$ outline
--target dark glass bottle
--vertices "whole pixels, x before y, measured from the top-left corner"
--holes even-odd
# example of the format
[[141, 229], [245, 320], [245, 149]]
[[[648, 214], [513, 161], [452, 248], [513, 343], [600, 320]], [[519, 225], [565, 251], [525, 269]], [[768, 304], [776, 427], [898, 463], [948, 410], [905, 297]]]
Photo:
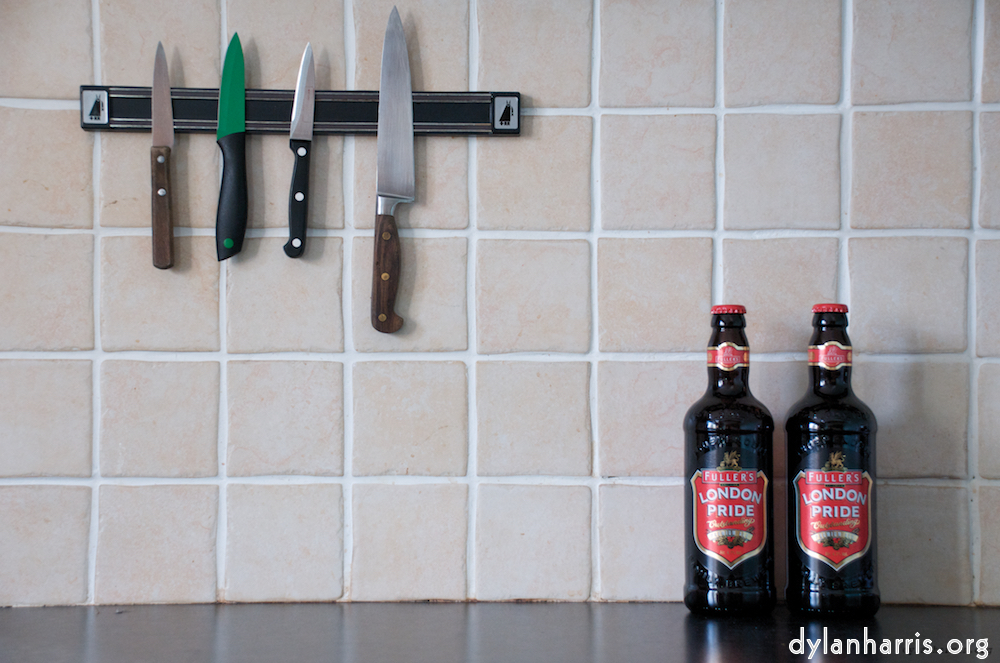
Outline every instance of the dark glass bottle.
[[705, 614], [766, 613], [775, 605], [772, 494], [772, 443], [774, 423], [769, 411], [749, 392], [749, 350], [745, 332], [744, 306], [729, 305], [712, 307], [712, 333], [708, 349], [708, 390], [689, 410], [684, 418], [686, 475], [689, 482], [685, 489], [686, 563], [685, 605], [692, 611]]
[[877, 579], [875, 528], [875, 439], [877, 427], [873, 412], [855, 396], [851, 388], [852, 350], [847, 331], [847, 306], [839, 304], [819, 304], [813, 307], [813, 333], [809, 348], [810, 387], [806, 395], [791, 408], [786, 422], [788, 483], [788, 575], [786, 598], [790, 609], [804, 613], [872, 615], [879, 609], [880, 601]]

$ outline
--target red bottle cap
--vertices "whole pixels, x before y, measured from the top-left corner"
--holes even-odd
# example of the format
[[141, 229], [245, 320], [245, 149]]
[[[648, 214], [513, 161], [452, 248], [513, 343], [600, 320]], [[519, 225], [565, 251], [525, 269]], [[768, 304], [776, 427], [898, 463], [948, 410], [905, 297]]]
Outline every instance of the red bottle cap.
[[724, 314], [745, 314], [746, 310], [744, 306], [740, 305], [718, 305], [711, 308], [711, 315]]
[[848, 313], [848, 306], [843, 304], [833, 303], [823, 303], [817, 304], [812, 308], [812, 313]]

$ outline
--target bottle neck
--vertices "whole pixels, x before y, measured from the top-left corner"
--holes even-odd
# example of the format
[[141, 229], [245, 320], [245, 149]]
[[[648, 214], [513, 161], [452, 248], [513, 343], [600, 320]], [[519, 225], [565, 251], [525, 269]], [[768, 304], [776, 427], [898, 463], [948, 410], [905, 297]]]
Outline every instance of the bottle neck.
[[[749, 352], [747, 340], [743, 326], [731, 326], [723, 324], [716, 324], [709, 342], [709, 351], [716, 350], [724, 357], [732, 357], [744, 352], [743, 359], [736, 361], [737, 365], [730, 369], [719, 366], [728, 364], [733, 360], [727, 359], [713, 364], [710, 357], [708, 369], [708, 389], [714, 396], [741, 397], [749, 394]], [[726, 318], [731, 316], [715, 316]], [[741, 323], [743, 316], [739, 316]]]
[[847, 332], [847, 314], [835, 314], [825, 313], [814, 315], [814, 329], [810, 344], [810, 373], [813, 392], [823, 396], [843, 396], [851, 394], [852, 351], [850, 339]]

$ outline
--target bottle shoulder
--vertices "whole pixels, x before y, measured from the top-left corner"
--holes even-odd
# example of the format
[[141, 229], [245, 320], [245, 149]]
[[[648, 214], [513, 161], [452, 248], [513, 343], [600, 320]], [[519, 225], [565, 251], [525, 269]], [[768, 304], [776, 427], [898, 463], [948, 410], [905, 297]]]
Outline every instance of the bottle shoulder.
[[877, 429], [876, 417], [870, 408], [852, 393], [836, 396], [827, 396], [811, 390], [791, 407], [786, 418], [786, 429], [790, 431], [799, 428], [823, 430], [830, 429], [838, 429], [847, 432], [862, 432], [874, 435]]
[[710, 391], [692, 405], [686, 414], [684, 424], [686, 430], [714, 431], [719, 430], [773, 431], [774, 427], [773, 417], [765, 406], [751, 395], [734, 398], [716, 395]]

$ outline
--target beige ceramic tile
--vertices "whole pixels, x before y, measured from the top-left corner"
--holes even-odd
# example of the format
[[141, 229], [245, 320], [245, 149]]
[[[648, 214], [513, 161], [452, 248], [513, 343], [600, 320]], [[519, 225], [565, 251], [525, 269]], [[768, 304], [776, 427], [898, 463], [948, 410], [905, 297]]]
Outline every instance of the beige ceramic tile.
[[[419, 3], [398, 6], [407, 44], [413, 91], [457, 91], [469, 89], [469, 5], [463, 0], [425, 0]], [[354, 90], [379, 90], [382, 47], [387, 24], [395, 0], [373, 0], [353, 5], [354, 13], [356, 55]]]
[[[468, 156], [468, 139], [459, 137], [433, 136], [416, 136], [414, 142], [415, 179], [416, 183], [414, 202], [397, 206], [395, 216], [398, 226], [403, 229], [412, 228], [465, 229], [469, 221]], [[377, 141], [375, 137], [356, 136], [354, 142], [354, 228], [374, 228], [376, 204], [376, 173]]]
[[[752, 353], [750, 372], [750, 388], [754, 396], [765, 405], [774, 419], [775, 427], [773, 438], [773, 478], [776, 480], [785, 478], [786, 458], [786, 439], [784, 427], [791, 409], [796, 402], [805, 395], [810, 385], [808, 367], [805, 361], [758, 361]], [[783, 505], [775, 493], [776, 505]], [[804, 325], [809, 325], [809, 319], [805, 319]], [[776, 528], [776, 532], [784, 531]]]
[[884, 603], [927, 603], [951, 605], [966, 605], [971, 602], [973, 579], [970, 564], [969, 539], [969, 494], [965, 488], [897, 485], [878, 485], [877, 510], [878, 555], [880, 560], [893, 560], [879, 565], [881, 598]]
[[344, 435], [343, 364], [331, 362], [277, 361], [231, 361], [227, 364], [228, 404], [228, 454], [227, 475], [232, 476], [273, 475], [278, 474], [335, 476], [343, 474]]
[[468, 393], [466, 367], [462, 362], [384, 362], [362, 362], [355, 365], [353, 379], [354, 403], [353, 471], [355, 475], [403, 475], [464, 476], [467, 468], [468, 424]]
[[982, 102], [995, 102], [1000, 101], [1000, 4], [995, 0], [985, 0], [985, 25], [984, 56], [982, 86]]
[[590, 104], [593, 15], [593, 4], [587, 0], [569, 0], [559, 3], [537, 3], [530, 0], [484, 0], [477, 4], [479, 57], [478, 89], [495, 91], [516, 90], [521, 92], [523, 105], [527, 107], [584, 107]]
[[600, 491], [600, 553], [601, 599], [613, 601], [678, 601], [683, 600], [684, 566], [680, 561], [684, 559], [685, 549], [684, 537], [675, 535], [684, 529], [684, 486], [652, 487], [624, 486], [601, 486]]
[[601, 121], [601, 226], [606, 229], [644, 230], [649, 229], [713, 229], [715, 225], [716, 199], [715, 170], [716, 136], [716, 117], [707, 115], [655, 116], [607, 115]]
[[1000, 489], [995, 486], [980, 486], [978, 495], [979, 499], [981, 555], [980, 600], [985, 605], [1000, 605], [1000, 524], [994, 516], [1000, 509]]
[[881, 2], [867, 0], [854, 6], [852, 81], [852, 101], [856, 104], [882, 104], [921, 101], [953, 101], [970, 100], [972, 95], [971, 71], [973, 0], [920, 0], [904, 2]]
[[84, 486], [1, 486], [0, 491], [0, 530], [5, 533], [0, 539], [0, 556], [5, 561], [0, 567], [0, 606], [34, 605], [62, 605], [83, 603], [87, 600], [91, 489]]
[[401, 278], [394, 311], [405, 320], [402, 329], [392, 334], [379, 333], [371, 325], [373, 241], [372, 237], [355, 237], [353, 244], [352, 269], [352, 307], [354, 348], [362, 352], [401, 352], [412, 351], [435, 352], [465, 350], [468, 346], [467, 281], [467, 240], [463, 238], [413, 239], [401, 237]]
[[598, 245], [598, 274], [599, 344], [602, 351], [646, 352], [655, 351], [691, 351], [703, 349], [706, 338], [703, 325], [711, 306], [712, 270], [712, 240], [708, 238], [684, 238], [680, 239], [600, 239]]
[[152, 264], [150, 237], [125, 236], [101, 238], [101, 338], [103, 349], [109, 351], [142, 350], [187, 351], [210, 351], [219, 349], [219, 272], [214, 237], [179, 236], [174, 238], [174, 267], [166, 270], [155, 269]]
[[840, 225], [840, 137], [841, 117], [837, 115], [807, 115], [728, 115], [725, 121], [725, 185], [724, 222], [727, 229], [792, 228], [812, 229], [838, 229]]
[[1000, 364], [988, 363], [980, 367], [978, 378], [978, 428], [979, 462], [978, 475], [993, 479], [1000, 479], [1000, 403], [996, 397], [1000, 390]]
[[715, 93], [715, 3], [710, 0], [673, 0], [666, 2], [651, 0], [613, 0], [601, 3], [601, 61], [600, 104], [605, 107], [690, 106], [713, 106]]
[[293, 260], [284, 253], [283, 246], [288, 240], [284, 238], [247, 239], [241, 253], [227, 262], [227, 347], [230, 352], [278, 352], [282, 351], [339, 352], [344, 349], [342, 298], [342, 239], [335, 237], [307, 237], [305, 251], [301, 257]]
[[476, 247], [478, 256], [476, 280], [478, 350], [482, 353], [499, 353], [529, 351], [552, 352], [586, 352], [590, 345], [590, 245], [584, 240], [547, 241], [481, 240]]
[[477, 438], [478, 474], [486, 476], [511, 475], [589, 475], [591, 469], [590, 364], [582, 362], [538, 363], [534, 362], [480, 362], [476, 368], [478, 434]]
[[79, 86], [92, 83], [94, 74], [92, 37], [91, 4], [90, 0], [44, 0], [29, 2], [18, 0], [1, 0], [0, 13], [3, 17], [3, 37], [0, 41], [0, 62], [4, 62], [4, 75], [0, 81], [0, 97], [79, 99]]
[[981, 113], [980, 118], [980, 151], [981, 161], [980, 212], [978, 222], [981, 227], [988, 228], [1000, 228], [1000, 113]]
[[5, 395], [0, 401], [0, 476], [68, 476], [89, 477], [92, 472], [92, 365], [90, 361], [61, 360], [0, 360], [0, 393]]
[[[270, 227], [287, 229], [290, 186], [295, 157], [289, 147], [289, 139], [286, 135], [254, 135], [247, 142], [248, 194], [248, 228]], [[343, 136], [317, 136], [313, 140], [310, 167], [307, 228], [344, 228], [343, 163]], [[294, 78], [283, 87], [293, 90], [295, 83]], [[215, 192], [217, 205], [218, 187], [216, 183]]]
[[976, 335], [977, 355], [982, 356], [1000, 356], [1000, 290], [997, 286], [1000, 282], [1000, 240], [979, 240], [976, 244], [976, 287], [977, 326]]
[[963, 352], [967, 346], [968, 241], [963, 238], [935, 237], [851, 238], [848, 245], [851, 286], [851, 338], [855, 348], [863, 352]]
[[156, 477], [206, 477], [218, 474], [218, 447], [220, 367], [217, 362], [150, 362], [109, 360], [103, 363], [101, 369], [101, 473], [105, 476]]
[[479, 489], [475, 547], [476, 553], [476, 598], [483, 601], [529, 599], [584, 601], [589, 598], [591, 590], [591, 490], [583, 486], [549, 486], [481, 485]]
[[90, 235], [53, 235], [0, 233], [0, 321], [0, 350], [85, 350], [94, 348], [93, 239]]
[[400, 486], [402, 485], [356, 485], [353, 492], [353, 560], [351, 574], [351, 599], [361, 601], [464, 600], [467, 596], [466, 558], [468, 522], [468, 487], [463, 485], [449, 484]]
[[[79, 112], [73, 111], [30, 110], [0, 106], [0, 142], [4, 147], [4, 157], [0, 162], [0, 225], [66, 228], [90, 228], [93, 224], [93, 134], [80, 130]], [[9, 32], [5, 28], [2, 42], [6, 42]], [[5, 49], [0, 44], [0, 54]]]
[[968, 228], [970, 224], [972, 180], [972, 114], [967, 112], [891, 112], [887, 113], [855, 113], [853, 125], [853, 168], [851, 225], [856, 228]]
[[724, 45], [725, 101], [727, 106], [744, 106], [783, 103], [833, 104], [839, 100], [841, 85], [841, 3], [837, 0], [769, 0], [763, 3], [746, 0], [725, 3]]
[[218, 487], [210, 485], [106, 486], [100, 488], [100, 510], [96, 562], [96, 583], [94, 599], [96, 604], [147, 603], [203, 603], [216, 601], [216, 539], [218, 500]]
[[967, 458], [968, 422], [970, 401], [968, 363], [948, 362], [909, 362], [905, 363], [855, 362], [853, 370], [853, 381], [857, 395], [875, 412], [878, 425], [877, 442], [877, 471], [880, 478], [905, 477], [938, 477], [963, 478], [968, 475]]
[[724, 240], [723, 287], [725, 301], [746, 306], [747, 335], [751, 351], [762, 352], [785, 351], [804, 352], [811, 333], [811, 308], [817, 302], [837, 301], [838, 262], [839, 244], [836, 238], [805, 238], [799, 239], [741, 240]]
[[[234, 32], [238, 33], [243, 47], [248, 88], [271, 89], [294, 89], [304, 48], [308, 42], [312, 45], [316, 79], [316, 88], [320, 90], [343, 89], [345, 83], [344, 40], [344, 20], [343, 5], [339, 3], [317, 3], [310, 0], [288, 0], [280, 3], [280, 11], [270, 0], [225, 0], [227, 36], [231, 38]], [[214, 3], [208, 3], [217, 13]]]
[[549, 117], [523, 116], [520, 136], [478, 141], [477, 146], [477, 228], [485, 230], [501, 230], [588, 231], [591, 227], [591, 163], [593, 123], [589, 117]]
[[[707, 370], [703, 362], [616, 362], [602, 361], [598, 368], [599, 471], [602, 476], [682, 476], [684, 472], [684, 446], [683, 419], [690, 406], [704, 393], [707, 383]], [[706, 340], [711, 329], [705, 324]]]
[[172, 87], [219, 87], [221, 74], [220, 46], [221, 22], [219, 4], [216, 0], [188, 0], [184, 2], [158, 6], [155, 11], [149, 11], [149, 5], [138, 0], [99, 0], [102, 85], [150, 86], [157, 44], [163, 42]]
[[330, 601], [338, 599], [343, 593], [343, 513], [342, 487], [338, 485], [249, 485], [233, 484], [227, 490], [227, 531], [225, 597], [227, 601], [259, 602], [290, 601]]
[[[100, 225], [106, 227], [149, 227], [151, 223], [151, 206], [150, 137], [149, 133], [102, 132], [100, 136], [101, 146], [100, 210], [99, 217]], [[175, 227], [215, 228], [219, 192], [219, 151], [214, 135], [177, 133], [171, 155], [171, 204], [172, 220]]]

